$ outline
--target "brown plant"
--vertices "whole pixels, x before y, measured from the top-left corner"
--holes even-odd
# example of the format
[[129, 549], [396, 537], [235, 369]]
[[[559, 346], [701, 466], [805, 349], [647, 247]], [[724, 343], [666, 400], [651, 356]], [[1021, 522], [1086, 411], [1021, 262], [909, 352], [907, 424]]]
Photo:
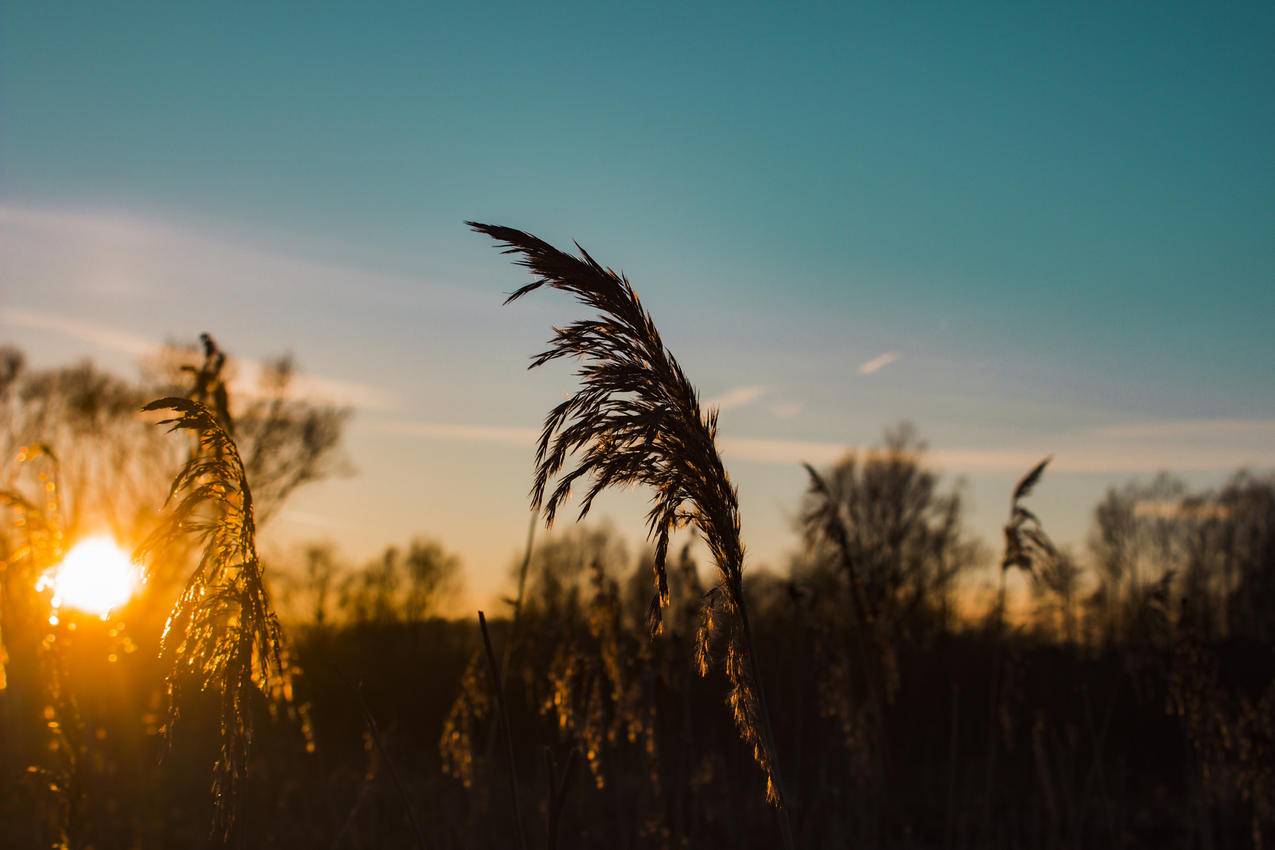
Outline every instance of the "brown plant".
[[[580, 389], [548, 413], [538, 444], [532, 500], [550, 524], [578, 480], [591, 481], [580, 504], [579, 518], [586, 516], [596, 496], [607, 488], [642, 484], [654, 491], [646, 525], [655, 545], [653, 564], [655, 592], [649, 608], [648, 625], [654, 634], [662, 628], [662, 609], [670, 603], [666, 562], [671, 534], [680, 527], [694, 526], [719, 570], [719, 583], [708, 612], [700, 656], [707, 660], [715, 607], [730, 617], [723, 668], [731, 686], [729, 700], [737, 728], [766, 776], [767, 799], [783, 811], [783, 797], [769, 718], [758, 672], [743, 587], [744, 548], [741, 539], [737, 493], [723, 465], [716, 444], [717, 410], [702, 411], [698, 396], [626, 277], [600, 265], [581, 247], [579, 257], [569, 256], [530, 234], [512, 228], [468, 222], [474, 230], [492, 237], [538, 277], [509, 295], [506, 304], [544, 286], [568, 292], [599, 315], [556, 328], [548, 349], [532, 359], [531, 369], [567, 357], [579, 359]], [[787, 845], [793, 841], [785, 817], [781, 818]]]

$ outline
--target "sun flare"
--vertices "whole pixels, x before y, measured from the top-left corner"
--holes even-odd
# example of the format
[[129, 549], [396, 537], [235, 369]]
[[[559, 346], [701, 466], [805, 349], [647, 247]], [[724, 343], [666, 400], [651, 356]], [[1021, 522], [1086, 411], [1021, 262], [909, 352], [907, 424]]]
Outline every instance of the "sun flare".
[[82, 540], [69, 550], [61, 562], [52, 568], [41, 580], [41, 587], [50, 588], [53, 593], [52, 604], [55, 609], [67, 607], [105, 618], [115, 609], [127, 602], [141, 582], [139, 569], [130, 556], [108, 536], [96, 536]]

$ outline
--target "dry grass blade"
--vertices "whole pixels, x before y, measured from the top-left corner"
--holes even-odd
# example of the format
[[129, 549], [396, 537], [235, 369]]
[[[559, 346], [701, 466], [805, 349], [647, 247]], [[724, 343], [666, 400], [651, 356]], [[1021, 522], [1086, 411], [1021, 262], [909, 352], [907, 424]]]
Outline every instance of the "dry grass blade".
[[211, 410], [199, 402], [171, 396], [146, 404], [146, 411], [168, 410], [176, 414], [160, 423], [194, 434], [197, 449], [173, 480], [168, 502], [171, 506], [165, 522], [139, 549], [138, 556], [152, 561], [188, 534], [204, 544], [202, 555], [174, 605], [163, 632], [161, 655], [168, 662], [169, 734], [180, 712], [179, 690], [184, 676], [193, 675], [202, 690], [217, 690], [221, 700], [221, 753], [214, 770], [213, 792], [217, 807], [217, 824], [226, 836], [233, 827], [235, 810], [252, 738], [252, 700], [259, 691], [269, 696], [272, 709], [292, 712], [291, 668], [280, 624], [270, 600], [256, 548], [252, 493], [235, 443]]
[[[548, 349], [532, 359], [531, 368], [566, 357], [579, 360], [580, 389], [548, 414], [539, 440], [532, 500], [551, 523], [577, 481], [588, 481], [578, 515], [586, 516], [596, 496], [607, 488], [642, 484], [654, 491], [646, 525], [654, 544], [655, 593], [649, 608], [648, 626], [658, 633], [669, 598], [666, 563], [671, 533], [682, 526], [694, 525], [720, 572], [720, 607], [733, 615], [723, 667], [732, 685], [730, 700], [737, 726], [767, 776], [767, 798], [782, 809], [783, 803], [768, 716], [757, 670], [743, 588], [743, 553], [737, 495], [715, 446], [717, 411], [702, 411], [696, 391], [667, 347], [627, 278], [599, 264], [581, 247], [579, 257], [568, 255], [531, 235], [516, 229], [470, 222], [471, 228], [498, 241], [538, 278], [511, 294], [506, 304], [544, 286], [568, 292], [599, 315], [556, 328]], [[791, 843], [784, 816], [785, 839]]]

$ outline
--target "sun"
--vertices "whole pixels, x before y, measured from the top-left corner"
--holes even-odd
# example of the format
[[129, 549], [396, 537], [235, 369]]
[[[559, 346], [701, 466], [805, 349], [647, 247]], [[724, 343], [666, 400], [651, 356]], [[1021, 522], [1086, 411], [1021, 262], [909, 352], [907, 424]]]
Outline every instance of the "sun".
[[84, 539], [71, 548], [60, 563], [51, 568], [40, 581], [40, 588], [50, 588], [53, 593], [52, 604], [55, 610], [65, 606], [106, 619], [112, 610], [126, 603], [141, 582], [139, 566], [132, 562], [131, 557], [108, 536], [95, 536]]

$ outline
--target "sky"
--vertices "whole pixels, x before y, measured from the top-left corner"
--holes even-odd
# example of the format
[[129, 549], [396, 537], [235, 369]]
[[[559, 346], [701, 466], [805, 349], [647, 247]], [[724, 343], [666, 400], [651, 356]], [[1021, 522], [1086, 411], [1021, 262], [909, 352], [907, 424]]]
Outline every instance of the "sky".
[[[1207, 487], [1239, 467], [1275, 468], [1275, 5], [1127, 4], [1101, 9], [1029, 4], [671, 4], [667, 5], [102, 3], [67, 8], [12, 0], [0, 6], [0, 341], [20, 345], [38, 366], [90, 356], [124, 372], [161, 342], [209, 331], [247, 363], [290, 350], [307, 373], [303, 391], [353, 406], [347, 449], [356, 473], [301, 492], [267, 533], [279, 543], [325, 537], [359, 559], [419, 533], [440, 538], [466, 561], [472, 602], [499, 593], [525, 533], [534, 434], [545, 411], [573, 389], [570, 367], [524, 371], [557, 324], [582, 313], [558, 292], [500, 306], [527, 276], [463, 226], [468, 218], [516, 226], [568, 248], [574, 238], [604, 263], [626, 271], [703, 397], [720, 404], [724, 457], [738, 486], [752, 564], [780, 567], [796, 544], [791, 525], [804, 482], [800, 461], [827, 464], [903, 419], [915, 423], [948, 481], [963, 483], [973, 529], [994, 544], [1014, 479], [1045, 453], [1057, 458], [1034, 503], [1058, 539], [1083, 545], [1092, 506], [1108, 486], [1167, 468]], [[642, 493], [600, 500], [595, 512], [639, 540]]]

